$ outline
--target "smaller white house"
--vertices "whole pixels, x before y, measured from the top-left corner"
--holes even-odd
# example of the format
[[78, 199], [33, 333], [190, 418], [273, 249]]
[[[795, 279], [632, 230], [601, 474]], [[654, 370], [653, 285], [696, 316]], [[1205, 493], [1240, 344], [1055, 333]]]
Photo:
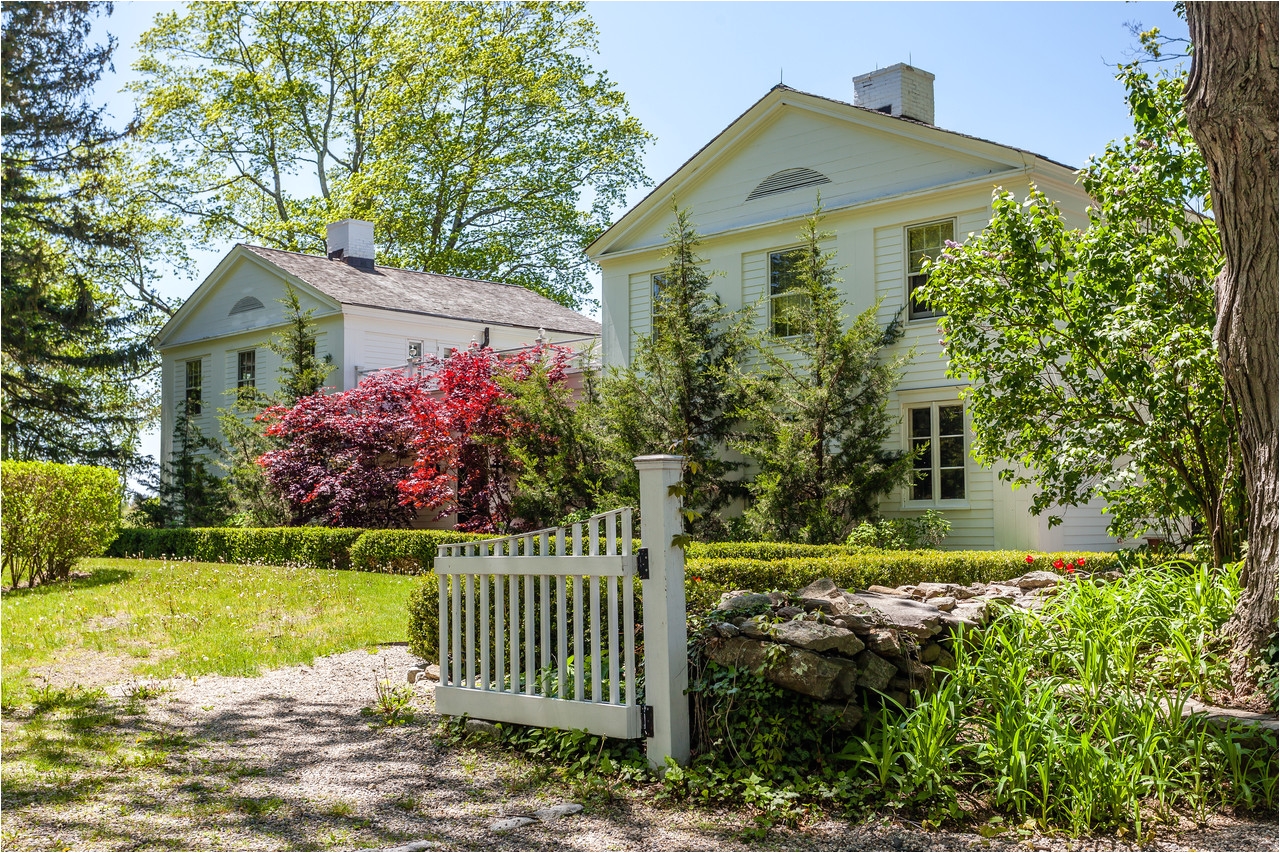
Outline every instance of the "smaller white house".
[[162, 460], [171, 458], [176, 413], [184, 400], [190, 403], [194, 422], [205, 436], [219, 436], [216, 410], [229, 405], [235, 389], [249, 385], [269, 393], [275, 390], [279, 359], [265, 344], [288, 324], [282, 300], [291, 286], [305, 310], [311, 310], [316, 332], [316, 353], [333, 364], [327, 385], [339, 391], [354, 387], [362, 376], [380, 369], [403, 367], [477, 342], [500, 351], [524, 348], [541, 339], [585, 349], [599, 340], [600, 323], [521, 286], [378, 266], [374, 262], [374, 234], [372, 222], [345, 220], [327, 227], [327, 258], [238, 243], [159, 332], [155, 344], [162, 357]]

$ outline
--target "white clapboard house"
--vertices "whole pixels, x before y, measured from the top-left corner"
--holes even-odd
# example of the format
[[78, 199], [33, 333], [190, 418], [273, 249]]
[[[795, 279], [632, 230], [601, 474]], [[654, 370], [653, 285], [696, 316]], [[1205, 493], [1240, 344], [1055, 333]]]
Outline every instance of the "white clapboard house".
[[710, 269], [724, 272], [713, 287], [730, 310], [763, 303], [755, 321], [761, 329], [771, 324], [771, 306], [787, 298], [788, 257], [820, 191], [841, 275], [850, 317], [881, 299], [880, 320], [885, 325], [902, 311], [906, 334], [897, 348], [915, 351], [889, 408], [901, 425], [894, 445], [904, 450], [926, 441], [930, 446], [914, 486], [901, 489], [881, 504], [885, 517], [913, 516], [927, 509], [941, 510], [953, 525], [947, 548], [1054, 550], [1115, 549], [1100, 504], [1063, 511], [1064, 523], [1055, 527], [1030, 514], [1031, 493], [1010, 487], [970, 457], [971, 421], [960, 397], [962, 382], [948, 377], [936, 316], [910, 299], [922, 258], [936, 256], [947, 239], [962, 241], [989, 221], [992, 190], [998, 186], [1024, 196], [1032, 182], [1058, 201], [1071, 224], [1084, 227], [1089, 198], [1076, 183], [1073, 169], [1031, 152], [934, 127], [933, 74], [902, 63], [854, 78], [853, 104], [777, 86], [768, 92], [596, 240], [587, 252], [603, 271], [602, 345], [605, 364], [622, 365], [631, 358], [638, 336], [648, 332], [653, 298], [663, 266], [664, 233], [673, 220], [672, 202], [688, 209], [704, 241], [701, 251]]
[[195, 423], [206, 437], [219, 435], [216, 409], [230, 405], [236, 389], [249, 384], [269, 393], [275, 389], [280, 360], [265, 344], [286, 326], [286, 309], [280, 302], [291, 285], [304, 309], [313, 310], [317, 354], [333, 363], [327, 386], [338, 391], [354, 387], [365, 374], [384, 369], [412, 369], [424, 359], [478, 342], [501, 352], [528, 347], [541, 339], [588, 352], [599, 337], [600, 324], [522, 286], [376, 266], [372, 223], [346, 219], [327, 228], [328, 257], [237, 244], [160, 331], [155, 344], [162, 357], [162, 460], [171, 458], [176, 411], [187, 400]]

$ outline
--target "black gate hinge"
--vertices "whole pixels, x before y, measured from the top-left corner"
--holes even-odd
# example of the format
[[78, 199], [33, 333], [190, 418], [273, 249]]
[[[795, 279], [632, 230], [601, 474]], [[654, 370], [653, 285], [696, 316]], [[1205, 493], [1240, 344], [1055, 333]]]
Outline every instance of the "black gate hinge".
[[647, 548], [640, 548], [637, 553], [637, 561], [636, 568], [637, 576], [644, 581], [650, 579], [649, 553]]
[[646, 705], [640, 706], [642, 727], [643, 733], [646, 738], [652, 738], [654, 735], [654, 710], [652, 706]]

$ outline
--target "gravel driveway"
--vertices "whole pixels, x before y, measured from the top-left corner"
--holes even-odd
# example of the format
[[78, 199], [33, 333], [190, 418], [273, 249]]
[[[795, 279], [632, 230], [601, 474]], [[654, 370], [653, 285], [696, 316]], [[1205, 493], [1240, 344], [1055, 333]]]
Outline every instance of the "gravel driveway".
[[[537, 809], [574, 799], [574, 792], [558, 786], [544, 765], [495, 748], [447, 749], [432, 739], [436, 718], [431, 712], [429, 681], [416, 687], [417, 720], [406, 726], [373, 729], [359, 710], [373, 702], [375, 680], [385, 673], [398, 685], [416, 660], [400, 645], [372, 653], [362, 650], [319, 659], [314, 665], [276, 670], [256, 678], [209, 677], [172, 682], [136, 725], [184, 735], [189, 746], [172, 754], [166, 766], [136, 774], [131, 782], [106, 786], [87, 802], [33, 807], [3, 814], [4, 849], [226, 849], [233, 850], [381, 848], [499, 850], [744, 850], [749, 849], [922, 850], [1135, 849], [1114, 839], [1000, 838], [922, 830], [905, 821], [879, 820], [857, 825], [829, 820], [800, 830], [773, 829], [761, 840], [748, 840], [741, 832], [752, 825], [749, 813], [654, 805], [655, 788], [620, 788], [611, 796], [589, 800], [583, 813], [506, 832], [494, 832], [488, 827], [503, 816], [532, 815]], [[1210, 826], [1163, 834], [1142, 849], [1280, 850], [1275, 822], [1216, 819]], [[122, 696], [123, 684], [108, 690]]]

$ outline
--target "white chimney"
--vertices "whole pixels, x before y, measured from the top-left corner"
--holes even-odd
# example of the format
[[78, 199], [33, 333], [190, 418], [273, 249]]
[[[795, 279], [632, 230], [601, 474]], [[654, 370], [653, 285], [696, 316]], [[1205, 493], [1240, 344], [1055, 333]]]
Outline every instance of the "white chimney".
[[355, 267], [366, 269], [373, 269], [375, 256], [373, 223], [363, 220], [347, 219], [327, 225], [326, 239], [328, 258], [335, 260], [341, 260]]
[[936, 75], [903, 63], [898, 63], [889, 67], [854, 77], [854, 104], [863, 107], [932, 124], [934, 123], [934, 103], [933, 84]]

